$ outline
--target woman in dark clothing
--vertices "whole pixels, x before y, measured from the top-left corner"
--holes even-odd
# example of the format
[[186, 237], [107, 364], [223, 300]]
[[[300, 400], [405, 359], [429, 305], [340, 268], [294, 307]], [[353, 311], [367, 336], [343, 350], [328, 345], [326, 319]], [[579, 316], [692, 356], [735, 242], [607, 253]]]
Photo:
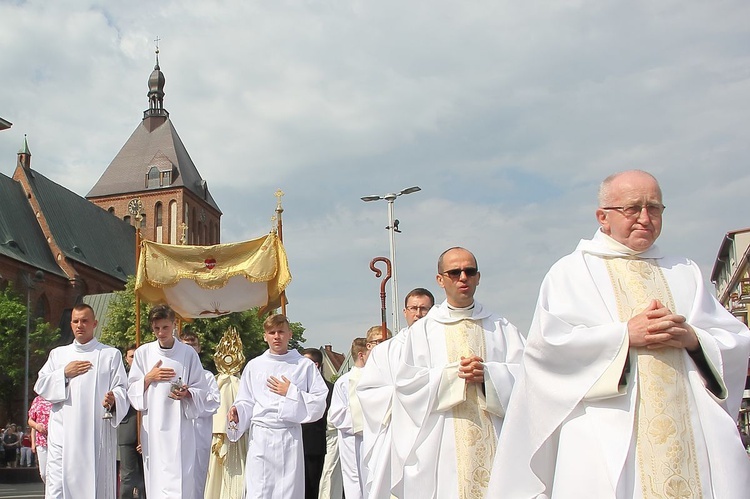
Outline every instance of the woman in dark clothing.
[[3, 436], [3, 445], [5, 452], [5, 460], [8, 465], [14, 468], [16, 467], [16, 460], [17, 450], [20, 445], [20, 440], [18, 435], [16, 432], [16, 425], [10, 424]]

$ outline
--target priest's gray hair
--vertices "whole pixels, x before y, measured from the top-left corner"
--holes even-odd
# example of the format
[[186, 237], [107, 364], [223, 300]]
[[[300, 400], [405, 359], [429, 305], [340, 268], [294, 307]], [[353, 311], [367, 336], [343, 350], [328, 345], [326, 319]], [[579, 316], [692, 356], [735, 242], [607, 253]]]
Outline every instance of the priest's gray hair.
[[648, 172], [638, 169], [631, 169], [633, 170], [628, 170], [617, 172], [608, 176], [601, 183], [598, 192], [598, 201], [599, 207], [604, 207], [611, 204], [612, 195], [611, 186], [614, 180], [624, 174], [637, 172], [649, 176], [659, 185], [659, 183], [655, 176]]

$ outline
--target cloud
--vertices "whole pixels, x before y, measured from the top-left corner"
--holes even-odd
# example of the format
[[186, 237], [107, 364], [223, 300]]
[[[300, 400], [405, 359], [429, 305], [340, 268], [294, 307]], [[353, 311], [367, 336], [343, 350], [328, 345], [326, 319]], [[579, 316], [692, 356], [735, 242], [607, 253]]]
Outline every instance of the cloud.
[[305, 324], [310, 346], [332, 343], [340, 352], [380, 317], [379, 282], [368, 267], [372, 257], [389, 254], [386, 203], [363, 203], [359, 197], [419, 185], [423, 191], [397, 199], [394, 210], [403, 232], [396, 235], [399, 295], [418, 285], [434, 290], [435, 259], [448, 245], [465, 245], [477, 254], [483, 275], [477, 298], [527, 330], [539, 284], [548, 267], [596, 229], [593, 213], [598, 182], [612, 171], [636, 167], [653, 171], [662, 182], [667, 208], [661, 246], [694, 258], [708, 274], [723, 234], [749, 224], [741, 203], [750, 185], [746, 117], [750, 108], [750, 33], [747, 2], [729, 1], [711, 5], [695, 1], [630, 2], [572, 1], [371, 2], [332, 0], [258, 2], [248, 1], [91, 2], [71, 0], [52, 2], [0, 2], [0, 70], [4, 76], [0, 113], [15, 125], [0, 135], [0, 171], [11, 175], [24, 132], [28, 135], [35, 168], [78, 193], [86, 194], [139, 123], [146, 105], [147, 80], [154, 64], [154, 38], [160, 37], [160, 63], [166, 77], [165, 108], [223, 212], [222, 240], [254, 238], [270, 229], [277, 187], [284, 191], [284, 232], [294, 279], [290, 290], [290, 317]]

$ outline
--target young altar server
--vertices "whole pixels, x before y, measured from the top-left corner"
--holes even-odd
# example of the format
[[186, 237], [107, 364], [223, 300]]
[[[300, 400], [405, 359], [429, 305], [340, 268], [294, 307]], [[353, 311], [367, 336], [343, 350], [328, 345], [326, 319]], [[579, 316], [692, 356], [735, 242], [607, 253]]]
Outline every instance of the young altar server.
[[344, 490], [347, 499], [362, 499], [364, 495], [364, 477], [362, 462], [363, 417], [362, 408], [356, 393], [356, 388], [369, 352], [367, 344], [367, 338], [354, 338], [351, 348], [351, 354], [354, 364], [351, 369], [337, 380], [334, 386], [331, 407], [329, 411], [329, 421], [338, 429], [338, 441]]
[[[208, 388], [206, 395], [206, 399], [203, 403], [203, 411], [200, 416], [194, 419], [196, 455], [196, 459], [194, 467], [195, 497], [200, 498], [204, 497], [210, 458], [213, 433], [213, 417], [221, 404], [221, 397], [216, 379], [211, 371], [204, 370], [204, 375]], [[200, 339], [194, 331], [185, 326], [179, 338], [182, 343], [191, 347], [200, 355], [201, 347]]]
[[238, 395], [233, 406], [229, 409], [227, 435], [231, 441], [236, 441], [248, 430], [250, 434], [245, 474], [245, 499], [251, 499], [272, 497], [276, 499], [297, 499], [304, 496], [304, 459], [300, 424], [319, 420], [325, 411], [328, 388], [314, 363], [297, 352], [288, 348], [292, 333], [287, 318], [280, 313], [267, 318], [264, 323], [264, 340], [270, 345], [268, 350], [248, 363], [243, 372]]
[[195, 478], [196, 445], [193, 420], [204, 413], [209, 389], [199, 357], [193, 348], [176, 340], [174, 333], [176, 324], [174, 311], [166, 304], [153, 307], [149, 315], [149, 321], [157, 340], [143, 345], [136, 350], [133, 364], [130, 371], [128, 393], [131, 403], [137, 410], [142, 411], [141, 440], [147, 497], [165, 499], [196, 499]]

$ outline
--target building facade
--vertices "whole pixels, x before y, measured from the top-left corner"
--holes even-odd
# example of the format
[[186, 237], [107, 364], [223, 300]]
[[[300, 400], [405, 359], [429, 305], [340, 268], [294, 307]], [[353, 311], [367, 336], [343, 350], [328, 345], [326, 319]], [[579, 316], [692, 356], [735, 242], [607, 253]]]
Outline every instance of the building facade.
[[[750, 304], [750, 228], [727, 232], [722, 241], [711, 274], [711, 280], [716, 289], [717, 297], [721, 304], [743, 323], [748, 324], [748, 304]], [[746, 383], [740, 418], [740, 423], [746, 432], [750, 433], [750, 365], [748, 371], [748, 379]]]
[[70, 338], [69, 320], [71, 308], [82, 300], [84, 295], [123, 289], [128, 276], [135, 272], [135, 233], [132, 227], [112, 217], [82, 197], [49, 179], [31, 167], [31, 153], [25, 138], [24, 143], [18, 154], [17, 164], [12, 179], [0, 174], [0, 284], [11, 283], [24, 295], [29, 289], [35, 315], [60, 328], [63, 341]]
[[[174, 244], [212, 245], [220, 243], [220, 220], [222, 213], [182, 142], [163, 104], [165, 79], [159, 65], [157, 48], [156, 65], [148, 80], [148, 94], [149, 107], [143, 114], [142, 120], [86, 197], [93, 203], [115, 216], [132, 224], [140, 223], [142, 237], [156, 242]], [[138, 214], [141, 221], [135, 222]]]

